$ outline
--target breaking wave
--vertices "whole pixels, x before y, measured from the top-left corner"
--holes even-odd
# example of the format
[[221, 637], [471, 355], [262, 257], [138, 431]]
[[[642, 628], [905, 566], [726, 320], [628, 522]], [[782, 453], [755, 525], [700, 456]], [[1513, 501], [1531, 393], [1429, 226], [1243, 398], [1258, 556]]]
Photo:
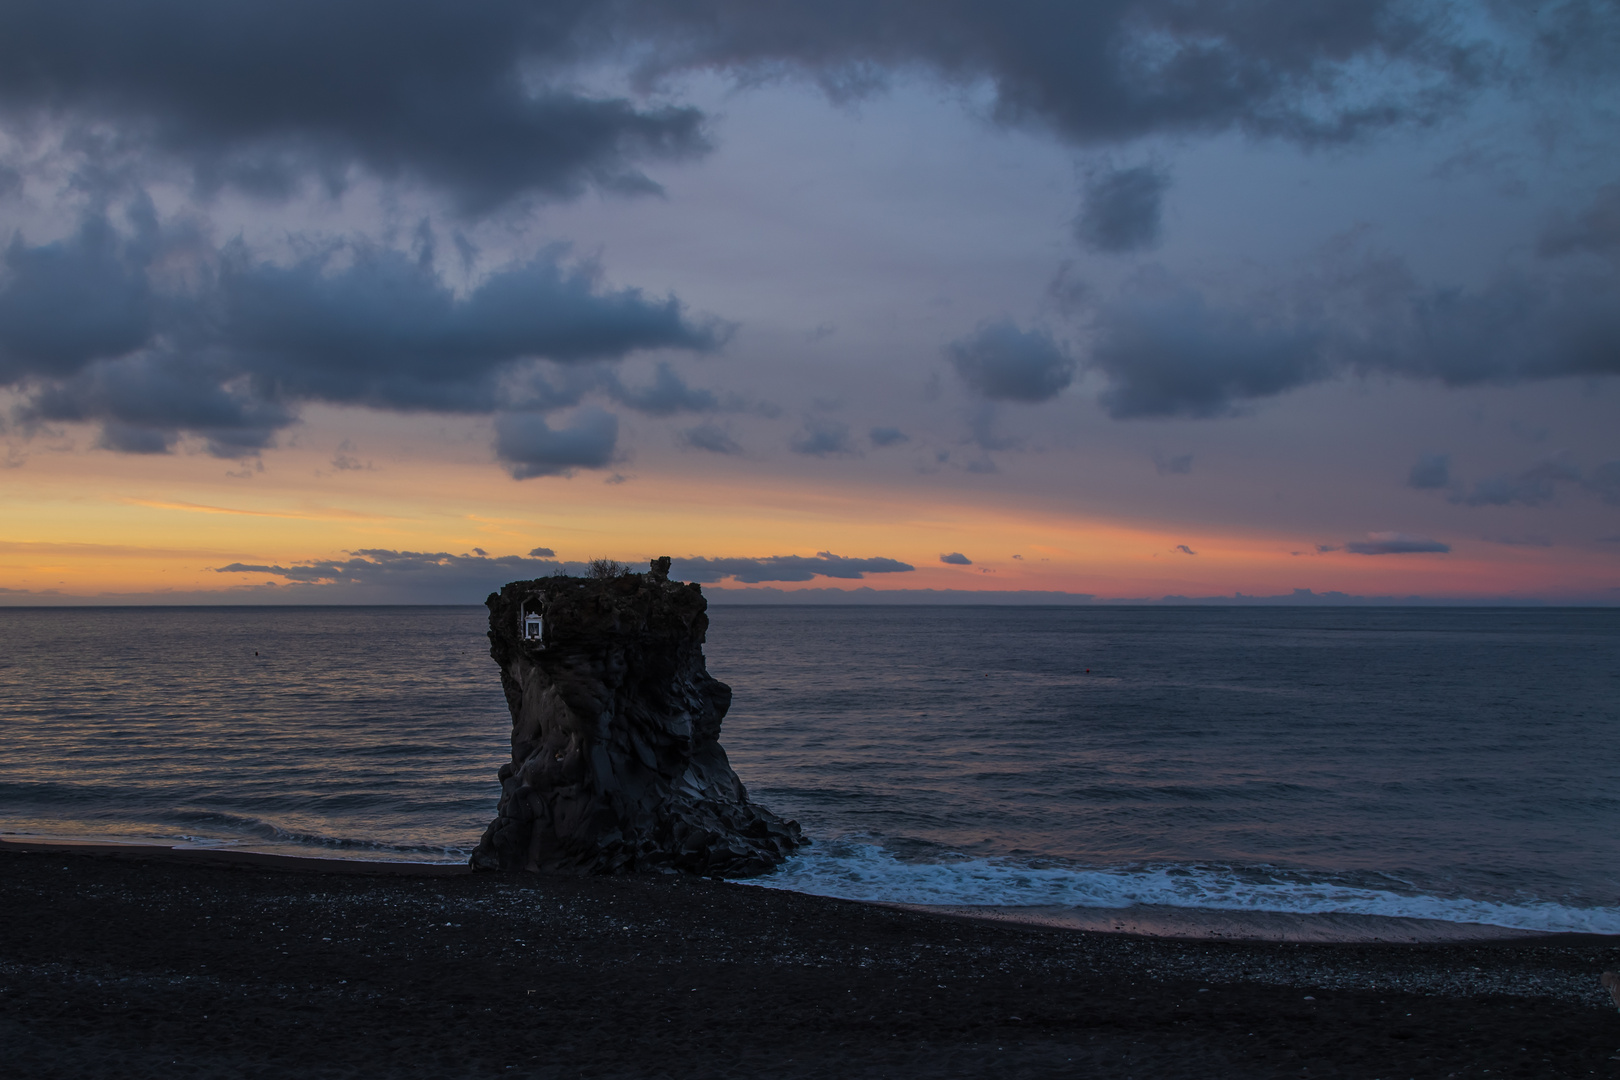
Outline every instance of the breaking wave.
[[854, 900], [936, 906], [1008, 907], [1127, 908], [1142, 906], [1305, 915], [1358, 915], [1487, 925], [1534, 932], [1620, 934], [1620, 907], [1577, 906], [1544, 900], [1514, 901], [1428, 895], [1388, 879], [1363, 881], [1271, 867], [1160, 863], [1109, 867], [1089, 867], [978, 858], [914, 861], [900, 858], [877, 843], [845, 837], [794, 856], [774, 873], [752, 882], [762, 886]]

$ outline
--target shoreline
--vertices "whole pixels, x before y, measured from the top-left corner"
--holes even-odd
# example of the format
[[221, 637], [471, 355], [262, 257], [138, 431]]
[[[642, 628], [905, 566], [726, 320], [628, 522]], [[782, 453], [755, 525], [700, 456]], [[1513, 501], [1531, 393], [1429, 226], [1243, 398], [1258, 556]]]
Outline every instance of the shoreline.
[[592, 878], [490, 873], [423, 873], [424, 867], [202, 851], [14, 843], [0, 841], [0, 906], [9, 916], [0, 944], [0, 1034], [17, 1074], [43, 1077], [522, 1076], [681, 1077], [830, 1076], [1441, 1077], [1613, 1075], [1620, 1023], [1598, 973], [1620, 967], [1620, 940], [1583, 934], [1444, 943], [1316, 943], [1151, 937], [910, 910], [683, 876]]
[[277, 852], [265, 852], [232, 846], [185, 846], [148, 842], [124, 842], [101, 840], [52, 839], [39, 841], [0, 838], [0, 853], [10, 852], [40, 854], [65, 853], [138, 861], [172, 862], [198, 865], [243, 866], [313, 873], [439, 877], [471, 874], [471, 869], [466, 864], [294, 855]]
[[[1055, 906], [934, 905], [862, 900], [846, 900], [879, 907], [1010, 924], [1176, 940], [1366, 944], [1389, 943], [1428, 944], [1539, 939], [1620, 941], [1620, 935], [1589, 934], [1576, 931], [1538, 931], [1476, 923], [1339, 913], [1299, 913], [1143, 905], [1127, 908], [1067, 908]], [[331, 856], [303, 856], [226, 846], [181, 846], [156, 843], [52, 838], [38, 841], [0, 838], [0, 851], [47, 853], [61, 851], [137, 860], [171, 861], [204, 865], [251, 865], [267, 869], [336, 874], [442, 877], [472, 874], [467, 864]], [[736, 884], [816, 896], [741, 878]]]
[[1342, 944], [1435, 944], [1548, 939], [1557, 940], [1590, 939], [1620, 941], [1620, 935], [1533, 931], [1476, 923], [1454, 923], [1438, 920], [1332, 913], [1292, 913], [1141, 905], [1129, 908], [1089, 908], [884, 904], [899, 909], [1022, 925], [1170, 940]]
[[[876, 907], [999, 923], [1173, 940], [1361, 944], [1430, 944], [1543, 939], [1620, 941], [1620, 935], [1589, 934], [1577, 931], [1538, 931], [1484, 924], [1400, 917], [1333, 913], [1300, 913], [1143, 905], [1126, 908], [1068, 908], [1056, 906], [932, 905], [870, 900], [844, 900]], [[467, 864], [335, 856], [327, 857], [256, 851], [230, 846], [178, 846], [159, 843], [52, 838], [43, 841], [0, 838], [0, 852], [71, 852], [125, 859], [167, 861], [205, 865], [249, 865], [275, 870], [338, 874], [443, 877], [472, 874]], [[815, 896], [742, 878], [735, 884]]]

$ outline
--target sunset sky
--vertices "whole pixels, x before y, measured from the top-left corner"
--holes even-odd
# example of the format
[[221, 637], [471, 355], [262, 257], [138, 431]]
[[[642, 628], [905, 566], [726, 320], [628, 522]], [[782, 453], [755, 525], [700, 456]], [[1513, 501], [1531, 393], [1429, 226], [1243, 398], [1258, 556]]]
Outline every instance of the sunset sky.
[[497, 585], [607, 556], [638, 565], [665, 553], [714, 597], [940, 597], [951, 589], [1007, 601], [1268, 597], [1620, 603], [1620, 14], [1614, 2], [1299, 0], [870, 0], [862, 3], [363, 0], [17, 0], [0, 7], [0, 451], [0, 603], [477, 603]]

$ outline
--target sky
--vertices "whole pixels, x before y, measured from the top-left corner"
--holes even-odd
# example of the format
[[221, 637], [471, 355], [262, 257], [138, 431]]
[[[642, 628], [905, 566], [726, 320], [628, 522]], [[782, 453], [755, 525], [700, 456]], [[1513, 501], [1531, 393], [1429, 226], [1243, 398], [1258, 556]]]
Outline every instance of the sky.
[[1620, 3], [1487, 0], [997, 0], [555, 2], [412, 0], [14, 0], [0, 19], [0, 603], [476, 603], [504, 581], [667, 555], [716, 600], [1620, 604]]

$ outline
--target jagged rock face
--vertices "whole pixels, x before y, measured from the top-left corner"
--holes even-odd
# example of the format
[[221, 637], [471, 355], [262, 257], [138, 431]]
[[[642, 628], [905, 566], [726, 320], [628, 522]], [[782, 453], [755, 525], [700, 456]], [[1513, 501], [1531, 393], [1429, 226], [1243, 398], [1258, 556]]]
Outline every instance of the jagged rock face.
[[668, 581], [668, 558], [655, 561], [652, 572], [601, 579], [558, 577], [511, 583], [489, 597], [491, 656], [496, 660], [513, 720], [511, 762], [499, 769], [502, 791], [496, 816], [470, 860], [475, 869], [566, 870], [590, 873], [675, 870], [714, 876], [748, 876], [769, 870], [805, 841], [798, 825], [751, 803], [718, 740], [732, 690], [707, 674], [702, 650], [709, 619], [699, 585]]

